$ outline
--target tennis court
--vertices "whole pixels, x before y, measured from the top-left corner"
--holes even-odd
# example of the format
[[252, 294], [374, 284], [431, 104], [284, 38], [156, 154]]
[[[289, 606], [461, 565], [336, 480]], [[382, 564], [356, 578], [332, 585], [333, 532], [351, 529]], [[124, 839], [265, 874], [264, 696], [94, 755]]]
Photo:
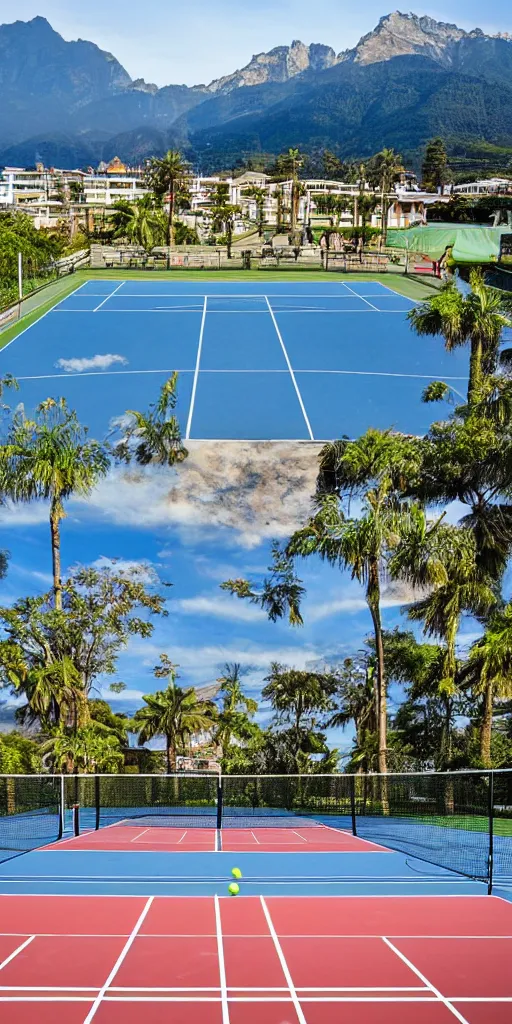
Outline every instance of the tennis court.
[[[493, 851], [493, 823], [500, 820], [508, 833], [512, 772], [442, 774], [378, 777], [343, 776], [80, 776], [1, 777], [0, 846], [7, 842], [0, 878], [0, 1014], [7, 1024], [133, 1024], [142, 1018], [149, 1024], [364, 1024], [506, 1024], [512, 1012], [512, 904], [507, 886], [512, 836], [502, 835]], [[451, 828], [440, 815], [427, 813], [449, 796]], [[227, 895], [236, 867], [241, 893]], [[362, 804], [360, 794], [373, 789], [371, 808]], [[485, 796], [489, 809], [486, 831], [482, 811]], [[496, 888], [490, 896], [494, 860]], [[377, 806], [384, 792], [388, 807]], [[36, 849], [38, 834], [46, 843]]]
[[[269, 281], [153, 281], [89, 279], [1, 350], [1, 374], [11, 373], [21, 382], [21, 399], [29, 411], [50, 394], [64, 396], [96, 436], [104, 435], [112, 419], [128, 409], [147, 407], [172, 370], [179, 371], [177, 412], [185, 439], [319, 441], [342, 436], [356, 437], [371, 426], [422, 435], [429, 427], [432, 412], [421, 401], [421, 393], [432, 379], [446, 379], [458, 399], [465, 394], [468, 365], [465, 350], [446, 353], [440, 339], [418, 338], [410, 328], [406, 317], [414, 302], [378, 281], [325, 282]], [[439, 410], [445, 416], [450, 406]]]

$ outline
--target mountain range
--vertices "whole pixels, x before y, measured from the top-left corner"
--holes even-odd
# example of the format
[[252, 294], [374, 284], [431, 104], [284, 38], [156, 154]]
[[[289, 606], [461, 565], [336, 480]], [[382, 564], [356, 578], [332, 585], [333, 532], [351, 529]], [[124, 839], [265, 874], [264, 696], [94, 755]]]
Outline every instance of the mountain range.
[[43, 17], [0, 26], [0, 163], [30, 166], [40, 159], [48, 166], [86, 166], [116, 155], [132, 164], [178, 145], [203, 173], [232, 165], [241, 155], [274, 154], [293, 146], [312, 153], [327, 147], [343, 158], [363, 158], [388, 145], [412, 160], [430, 136], [442, 134], [452, 152], [512, 154], [512, 41], [505, 33], [490, 37], [477, 28], [471, 32], [425, 17], [397, 12], [388, 15], [353, 48], [337, 54], [328, 45], [297, 42], [255, 55], [245, 67], [206, 85], [171, 85], [160, 88], [141, 79], [132, 79], [114, 56], [86, 40], [66, 42]]

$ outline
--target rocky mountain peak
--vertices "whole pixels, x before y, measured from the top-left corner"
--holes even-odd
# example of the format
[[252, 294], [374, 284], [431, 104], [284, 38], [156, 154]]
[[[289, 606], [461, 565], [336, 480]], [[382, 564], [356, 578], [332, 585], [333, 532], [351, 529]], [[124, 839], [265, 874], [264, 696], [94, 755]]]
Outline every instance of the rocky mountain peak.
[[356, 63], [369, 64], [388, 60], [398, 56], [418, 54], [442, 60], [447, 48], [470, 35], [484, 35], [478, 28], [469, 34], [453, 24], [438, 22], [430, 17], [396, 11], [381, 18], [376, 28], [362, 38], [354, 49], [340, 54], [340, 60], [350, 60]]
[[214, 93], [228, 93], [239, 87], [259, 85], [275, 82], [285, 82], [292, 78], [309, 70], [316, 71], [322, 70], [336, 63], [336, 54], [332, 48], [321, 44], [306, 45], [299, 40], [294, 40], [290, 46], [279, 46], [266, 53], [255, 54], [245, 67], [210, 83], [208, 91]]

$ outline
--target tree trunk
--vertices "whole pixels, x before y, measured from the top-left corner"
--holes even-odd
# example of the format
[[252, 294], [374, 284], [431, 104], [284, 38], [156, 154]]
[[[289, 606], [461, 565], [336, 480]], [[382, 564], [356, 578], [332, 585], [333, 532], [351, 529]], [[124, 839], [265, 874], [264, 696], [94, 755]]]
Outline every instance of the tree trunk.
[[[375, 558], [370, 567], [370, 576], [367, 599], [374, 627], [376, 658], [376, 683], [378, 698], [377, 718], [378, 724], [378, 768], [381, 775], [387, 775], [387, 699], [382, 631], [380, 611], [380, 595], [379, 570], [378, 563]], [[385, 815], [389, 814], [389, 808], [387, 788], [387, 782], [383, 778], [381, 789], [382, 808]]]
[[173, 232], [174, 210], [174, 181], [173, 181], [170, 188], [169, 195], [169, 203], [168, 226], [168, 244], [171, 248], [173, 244]]
[[52, 554], [53, 585], [54, 593], [54, 604], [56, 610], [61, 611], [62, 607], [61, 559], [60, 550], [60, 521], [62, 517], [62, 509], [58, 500], [54, 498], [52, 501], [50, 511], [50, 523]]
[[469, 378], [468, 391], [468, 404], [473, 405], [477, 403], [480, 397], [480, 393], [482, 370], [481, 371], [482, 361], [482, 347], [480, 341], [472, 341], [471, 345]]
[[480, 738], [480, 752], [483, 765], [487, 768], [491, 768], [491, 743], [493, 712], [493, 687], [492, 682], [487, 681], [484, 693], [483, 710]]
[[232, 226], [229, 220], [228, 222], [227, 220], [226, 227], [227, 254], [227, 258], [231, 260], [232, 236]]

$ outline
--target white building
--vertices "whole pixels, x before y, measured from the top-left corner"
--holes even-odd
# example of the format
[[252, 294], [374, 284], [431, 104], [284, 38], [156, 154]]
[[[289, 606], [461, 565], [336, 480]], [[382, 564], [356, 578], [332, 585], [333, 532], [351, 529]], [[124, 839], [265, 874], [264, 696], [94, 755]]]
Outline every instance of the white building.
[[512, 179], [496, 178], [492, 178], [451, 186], [451, 194], [470, 195], [500, 194], [508, 195], [512, 194]]

